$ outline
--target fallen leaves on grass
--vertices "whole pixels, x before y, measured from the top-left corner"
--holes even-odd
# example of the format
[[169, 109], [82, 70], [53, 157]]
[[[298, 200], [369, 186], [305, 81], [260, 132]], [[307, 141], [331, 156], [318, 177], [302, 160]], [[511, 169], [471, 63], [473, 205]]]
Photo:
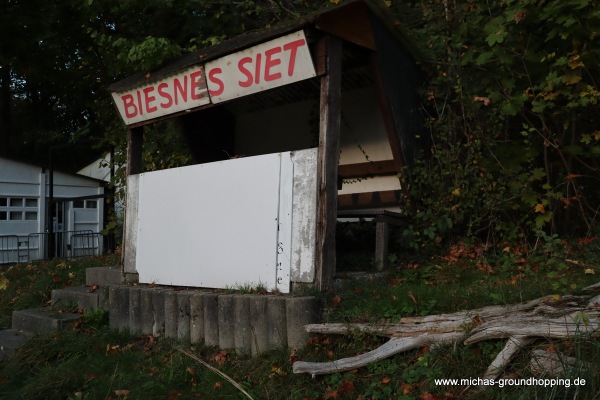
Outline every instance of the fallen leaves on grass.
[[332, 307], [335, 308], [339, 307], [340, 303], [341, 303], [342, 299], [339, 295], [335, 295], [332, 300]]
[[214, 356], [212, 359], [218, 366], [223, 366], [227, 361], [230, 353], [227, 351], [223, 350]]
[[443, 400], [441, 397], [434, 395], [428, 392], [424, 392], [419, 396], [419, 400]]
[[410, 299], [416, 304], [417, 304], [417, 300], [413, 293], [411, 292], [413, 291], [408, 291], [408, 293], [407, 294]]
[[133, 342], [128, 344], [122, 347], [119, 345], [113, 345], [107, 344], [106, 347], [106, 354], [114, 354], [120, 352], [124, 352], [130, 350], [134, 346]]
[[113, 390], [114, 395], [120, 398], [128, 399], [126, 398], [130, 395], [130, 390], [124, 389]]
[[343, 395], [350, 395], [354, 393], [355, 389], [354, 385], [351, 381], [347, 379], [343, 379], [342, 384], [336, 389], [332, 389], [329, 385], [326, 389], [325, 394], [323, 398], [325, 400], [332, 399], [336, 399]]
[[[252, 400], [254, 400], [237, 382], [230, 377], [224, 373], [213, 367], [195, 355], [191, 353], [180, 348], [179, 351], [194, 360], [198, 362], [210, 370], [223, 378], [233, 385], [237, 389], [247, 397]], [[218, 354], [225, 353], [230, 354], [224, 350]]]
[[287, 375], [287, 372], [282, 368], [276, 365], [272, 365], [271, 368], [271, 370], [270, 377], [273, 378]]
[[88, 287], [87, 291], [88, 293], [92, 293], [99, 289], [99, 285], [95, 284], [91, 284], [93, 285], [85, 285]]
[[292, 365], [296, 362], [299, 358], [297, 354], [297, 350], [294, 348], [292, 348], [290, 352], [290, 355], [288, 361], [289, 364]]
[[414, 384], [404, 384], [400, 386], [400, 390], [402, 391], [403, 395], [410, 395], [415, 389], [418, 385]]

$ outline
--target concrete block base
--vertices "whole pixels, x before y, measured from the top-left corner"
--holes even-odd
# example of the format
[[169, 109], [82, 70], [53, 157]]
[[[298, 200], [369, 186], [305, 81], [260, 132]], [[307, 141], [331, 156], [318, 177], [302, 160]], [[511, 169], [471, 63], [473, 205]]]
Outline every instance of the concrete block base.
[[121, 284], [123, 281], [123, 273], [119, 267], [92, 267], [86, 269], [86, 285], [94, 285], [105, 286], [113, 284]]
[[27, 341], [31, 336], [31, 334], [13, 329], [8, 329], [4, 330], [0, 330], [0, 361], [7, 360], [13, 355], [15, 350]]
[[108, 286], [91, 289], [93, 287], [79, 286], [60, 289], [54, 289], [51, 293], [52, 305], [59, 307], [68, 307], [75, 306], [75, 308], [86, 309], [86, 310], [91, 309], [107, 308], [108, 294]]
[[109, 320], [112, 329], [129, 331], [166, 337], [198, 344], [232, 350], [242, 354], [259, 354], [274, 348], [287, 347], [302, 347], [307, 341], [309, 336], [304, 330], [304, 325], [319, 322], [320, 314], [318, 302], [314, 297], [298, 297], [279, 295], [237, 294], [221, 293], [202, 289], [181, 291], [166, 287], [114, 285], [109, 287]]
[[68, 313], [62, 313], [46, 308], [39, 308], [35, 309], [18, 310], [13, 312], [12, 319], [12, 329], [37, 334], [47, 334], [53, 332], [70, 328], [80, 317], [80, 314]]

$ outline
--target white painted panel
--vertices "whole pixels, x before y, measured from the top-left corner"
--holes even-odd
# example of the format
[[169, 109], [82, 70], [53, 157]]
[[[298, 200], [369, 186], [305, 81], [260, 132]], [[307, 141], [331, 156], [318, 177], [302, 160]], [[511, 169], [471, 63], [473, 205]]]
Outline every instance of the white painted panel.
[[279, 193], [278, 230], [277, 257], [277, 284], [280, 291], [285, 293], [289, 292], [290, 273], [292, 252], [292, 234], [293, 190], [294, 166], [290, 152], [281, 153], [280, 188]]
[[[243, 158], [147, 173], [139, 175], [139, 196], [136, 247], [136, 267], [141, 282], [186, 286], [224, 288], [246, 285], [264, 285], [270, 290], [277, 289], [276, 272], [281, 158], [281, 154], [270, 154], [264, 156]], [[279, 290], [289, 287], [289, 281], [280, 285]]]
[[314, 282], [316, 217], [317, 178], [317, 148], [292, 152], [292, 159], [294, 163], [294, 176], [293, 223], [292, 239], [293, 247], [291, 266], [291, 280], [295, 282], [310, 283]]
[[127, 178], [126, 199], [125, 225], [124, 228], [124, 261], [123, 270], [127, 273], [136, 273], [137, 240], [138, 228], [139, 183], [140, 175], [132, 175]]

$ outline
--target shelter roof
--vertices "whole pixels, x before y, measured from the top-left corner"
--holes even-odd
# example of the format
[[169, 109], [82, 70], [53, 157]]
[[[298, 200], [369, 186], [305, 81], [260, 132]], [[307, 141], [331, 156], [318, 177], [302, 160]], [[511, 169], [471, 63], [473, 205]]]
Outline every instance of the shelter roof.
[[364, 47], [374, 49], [375, 43], [370, 28], [370, 17], [369, 12], [383, 23], [391, 31], [395, 38], [402, 46], [417, 62], [423, 60], [423, 56], [402, 29], [401, 23], [390, 13], [383, 1], [379, 0], [351, 0], [342, 4], [325, 9], [287, 23], [270, 28], [252, 31], [229, 39], [217, 44], [185, 55], [151, 72], [141, 72], [114, 83], [109, 87], [112, 92], [121, 92], [157, 81], [189, 67], [215, 59], [237, 51], [301, 29], [311, 28], [340, 36], [344, 39]]

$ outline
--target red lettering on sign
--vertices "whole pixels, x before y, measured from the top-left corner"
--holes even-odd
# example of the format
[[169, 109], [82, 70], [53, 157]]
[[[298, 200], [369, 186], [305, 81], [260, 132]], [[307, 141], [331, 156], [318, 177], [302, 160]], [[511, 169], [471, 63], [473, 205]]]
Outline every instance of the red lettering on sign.
[[[282, 47], [278, 46], [264, 51], [264, 53], [260, 52], [253, 56], [247, 56], [240, 59], [237, 64], [239, 72], [245, 78], [238, 82], [239, 86], [243, 88], [247, 88], [253, 85], [261, 83], [261, 78], [266, 82], [271, 82], [281, 78], [283, 73], [276, 68], [287, 61], [287, 73], [290, 78], [294, 74], [298, 51], [300, 47], [306, 45], [305, 39], [299, 39], [291, 42], [287, 43]], [[284, 50], [288, 57], [278, 57], [277, 55], [283, 52]], [[263, 54], [264, 56], [264, 64], [263, 61]]]
[[165, 91], [166, 88], [167, 90], [169, 86], [167, 83], [163, 82], [158, 85], [158, 91], [159, 95], [161, 98], [166, 100], [166, 102], [162, 102], [160, 103], [160, 107], [164, 109], [167, 108], [171, 107], [173, 103], [173, 101], [172, 97], [169, 92]]
[[283, 46], [283, 49], [290, 52], [289, 60], [288, 65], [288, 76], [293, 76], [294, 70], [298, 48], [306, 44], [306, 41], [303, 39], [299, 39], [292, 42], [288, 43]]
[[200, 70], [190, 74], [191, 86], [191, 99], [194, 100], [198, 100], [202, 98], [202, 94], [198, 92], [200, 91], [199, 90], [202, 86], [201, 84], [202, 70]]
[[144, 95], [145, 107], [147, 112], [150, 113], [157, 111], [158, 108], [154, 105], [151, 104], [156, 100], [155, 96], [152, 96], [149, 94], [155, 90], [154, 86], [150, 86], [148, 87], [143, 89]]
[[138, 112], [137, 108], [134, 102], [134, 98], [132, 94], [127, 94], [120, 97], [123, 103], [124, 107], [125, 114], [127, 118], [132, 118], [136, 116]]
[[260, 83], [261, 62], [262, 58], [262, 54], [260, 53], [259, 52], [256, 56], [255, 72], [255, 76], [254, 76], [256, 85], [257, 84]]
[[240, 59], [238, 63], [238, 68], [241, 73], [245, 75], [247, 79], [244, 81], [239, 81], [239, 86], [244, 87], [248, 87], [252, 85], [253, 79], [251, 72], [244, 65], [252, 62], [252, 58], [250, 57], [245, 57], [241, 59]]
[[138, 103], [139, 114], [142, 115], [144, 114], [143, 107], [142, 99], [141, 97], [141, 93], [138, 89], [136, 92]]
[[174, 78], [174, 90], [175, 104], [178, 105], [179, 103], [179, 98], [178, 94], [180, 94], [183, 101], [187, 103], [187, 83], [188, 79], [187, 75], [183, 77], [183, 85], [178, 78]]
[[217, 85], [219, 89], [211, 90], [209, 88], [209, 94], [212, 96], [217, 96], [221, 95], [224, 91], [225, 87], [223, 82], [219, 77], [215, 76], [222, 73], [222, 69], [217, 67], [209, 71], [207, 75], [209, 81]]
[[281, 47], [276, 47], [265, 51], [265, 63], [264, 78], [266, 82], [272, 81], [278, 79], [282, 77], [281, 72], [271, 73], [271, 69], [281, 64], [281, 59], [277, 58], [273, 58], [274, 55], [281, 52]]

